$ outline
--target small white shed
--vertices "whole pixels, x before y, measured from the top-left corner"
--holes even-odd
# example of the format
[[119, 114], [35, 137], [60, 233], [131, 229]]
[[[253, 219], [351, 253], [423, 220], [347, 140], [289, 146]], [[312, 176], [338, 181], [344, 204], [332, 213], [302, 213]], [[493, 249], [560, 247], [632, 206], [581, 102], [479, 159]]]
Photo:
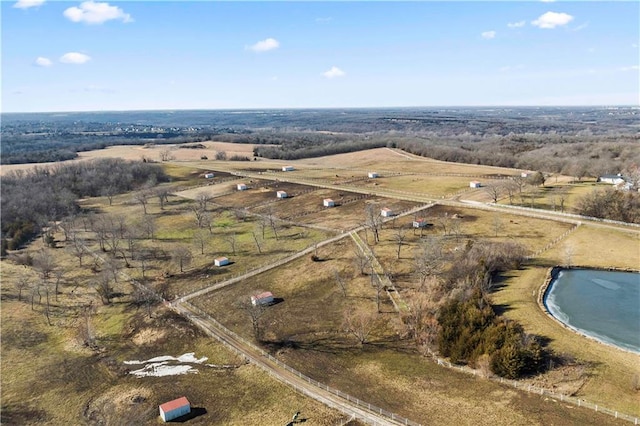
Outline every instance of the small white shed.
[[247, 185], [243, 183], [238, 183], [237, 186], [237, 190], [242, 191], [247, 190]]
[[323, 205], [326, 207], [335, 207], [335, 203], [334, 200], [330, 199], [331, 198], [327, 198], [323, 200]]
[[386, 208], [386, 207], [382, 209], [381, 210], [381, 216], [386, 217], [391, 217], [395, 214], [393, 212], [390, 208]]
[[287, 166], [282, 166], [282, 171], [285, 172], [290, 171], [294, 171], [294, 167], [289, 165]]
[[277, 198], [281, 198], [281, 199], [289, 197], [288, 196], [288, 194], [284, 191], [280, 190], [279, 192], [278, 190], [276, 194]]
[[208, 173], [205, 173], [204, 177], [208, 179], [214, 178], [214, 173], [210, 172], [206, 172]]
[[413, 221], [413, 227], [416, 228], [423, 228], [427, 226], [427, 222], [426, 219], [422, 218], [418, 218]]
[[229, 259], [226, 257], [221, 257], [214, 259], [214, 262], [215, 266], [219, 266], [217, 267], [228, 265], [229, 263]]
[[368, 178], [378, 178], [379, 176], [380, 175], [376, 172], [369, 172], [368, 174]]
[[521, 178], [527, 178], [531, 176], [531, 173], [529, 172], [521, 172]]
[[191, 413], [191, 408], [190, 403], [186, 397], [180, 397], [180, 398], [167, 402], [159, 406], [160, 416], [164, 422], [170, 421], [179, 417]]
[[470, 183], [470, 187], [473, 188], [479, 188], [481, 187], [481, 183], [478, 181], [471, 181]]
[[264, 292], [257, 294], [251, 296], [251, 302], [253, 306], [255, 306], [262, 305], [260, 306], [268, 305], [272, 303], [273, 303], [274, 298], [272, 293], [267, 291], [268, 292]]

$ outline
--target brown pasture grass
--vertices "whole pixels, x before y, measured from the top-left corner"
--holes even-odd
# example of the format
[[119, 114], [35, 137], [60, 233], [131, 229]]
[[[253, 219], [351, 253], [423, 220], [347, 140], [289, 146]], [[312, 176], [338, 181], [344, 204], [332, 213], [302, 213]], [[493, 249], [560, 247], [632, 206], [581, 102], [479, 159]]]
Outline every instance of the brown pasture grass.
[[[262, 319], [265, 329], [266, 347], [281, 359], [313, 378], [357, 397], [424, 424], [541, 424], [562, 423], [585, 424], [615, 424], [617, 420], [574, 407], [567, 408], [564, 404], [524, 393], [496, 383], [442, 368], [416, 353], [409, 342], [399, 339], [395, 333], [399, 318], [385, 299], [383, 311], [370, 343], [360, 346], [341, 327], [345, 311], [355, 304], [376, 312], [375, 293], [367, 276], [358, 276], [350, 260], [354, 245], [349, 239], [320, 250], [321, 263], [302, 258], [285, 267], [270, 271], [252, 279], [215, 292], [193, 302], [233, 330], [249, 339], [254, 339], [248, 315], [239, 309], [230, 308], [234, 301], [245, 300], [256, 290], [268, 290], [283, 301], [269, 307]], [[348, 297], [343, 297], [338, 285], [333, 278], [334, 270], [352, 278], [348, 283]]]
[[[4, 424], [121, 424], [124, 418], [128, 424], [154, 425], [159, 423], [157, 405], [180, 396], [187, 396], [194, 407], [206, 412], [188, 422], [196, 425], [219, 424], [242, 425], [250, 424], [283, 425], [298, 411], [312, 424], [333, 425], [345, 417], [323, 405], [301, 395], [275, 380], [258, 368], [249, 365], [184, 320], [164, 308], [154, 308], [150, 319], [144, 309], [137, 310], [130, 305], [126, 296], [109, 306], [103, 306], [85, 281], [79, 287], [67, 282], [62, 288], [52, 316], [54, 326], [48, 326], [42, 312], [44, 306], [36, 305], [34, 312], [26, 301], [18, 301], [12, 282], [24, 268], [3, 260], [1, 327], [3, 340], [1, 351], [2, 418]], [[238, 368], [221, 370], [198, 365], [198, 374], [179, 376], [136, 378], [125, 373], [134, 368], [123, 365], [124, 360], [142, 360], [162, 355], [177, 356], [187, 352], [194, 352], [197, 357], [208, 357], [207, 363], [219, 365], [237, 364]], [[73, 314], [74, 306], [92, 300], [98, 308], [91, 320], [98, 351], [71, 342], [76, 341], [76, 330], [83, 319]], [[60, 265], [72, 270], [74, 262], [63, 255], [57, 258]], [[153, 339], [139, 339], [140, 334], [161, 336]]]
[[600, 268], [637, 269], [640, 256], [640, 239], [637, 234], [589, 225], [583, 225], [556, 246], [543, 254], [535, 263], [522, 270], [508, 272], [503, 287], [493, 295], [495, 303], [510, 307], [504, 315], [522, 323], [527, 330], [550, 339], [550, 348], [559, 353], [571, 354], [589, 366], [589, 378], [576, 395], [589, 401], [636, 416], [640, 415], [640, 395], [633, 385], [634, 375], [640, 375], [640, 364], [637, 355], [600, 343], [577, 334], [561, 325], [540, 309], [537, 303], [538, 292], [545, 279], [548, 267], [565, 264], [567, 246], [572, 252], [571, 264]]

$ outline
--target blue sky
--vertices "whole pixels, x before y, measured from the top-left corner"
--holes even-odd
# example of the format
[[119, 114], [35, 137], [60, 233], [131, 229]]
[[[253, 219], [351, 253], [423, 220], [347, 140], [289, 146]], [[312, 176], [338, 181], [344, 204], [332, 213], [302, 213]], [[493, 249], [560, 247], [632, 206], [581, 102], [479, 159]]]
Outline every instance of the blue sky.
[[639, 68], [640, 2], [460, 1], [372, 2], [226, 2], [198, 1], [74, 2], [23, 0], [1, 2], [2, 44], [2, 112], [176, 109], [345, 107], [539, 105], [640, 105]]

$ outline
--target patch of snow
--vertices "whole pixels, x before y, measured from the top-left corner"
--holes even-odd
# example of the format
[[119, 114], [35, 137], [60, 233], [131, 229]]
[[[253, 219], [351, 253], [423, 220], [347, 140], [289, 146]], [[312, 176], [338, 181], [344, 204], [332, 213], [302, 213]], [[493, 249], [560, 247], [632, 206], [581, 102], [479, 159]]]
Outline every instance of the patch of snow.
[[178, 357], [168, 356], [159, 356], [143, 361], [135, 360], [123, 362], [127, 365], [144, 365], [142, 369], [131, 371], [128, 373], [140, 377], [148, 377], [152, 376], [157, 377], [173, 375], [180, 375], [190, 373], [198, 373], [198, 371], [189, 365], [168, 365], [173, 361], [180, 363], [202, 364], [209, 358], [203, 357], [199, 359], [195, 357], [195, 352], [182, 354]]

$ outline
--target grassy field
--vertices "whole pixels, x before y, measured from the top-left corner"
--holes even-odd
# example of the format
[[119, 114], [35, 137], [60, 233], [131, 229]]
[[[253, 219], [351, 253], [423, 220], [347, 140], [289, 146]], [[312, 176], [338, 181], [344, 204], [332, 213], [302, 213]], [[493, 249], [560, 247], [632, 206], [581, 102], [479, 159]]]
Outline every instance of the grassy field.
[[[36, 303], [33, 311], [28, 300], [19, 301], [12, 282], [25, 268], [3, 262], [2, 307], [1, 396], [3, 424], [137, 424], [151, 425], [160, 424], [157, 405], [180, 396], [187, 396], [198, 416], [190, 420], [188, 424], [223, 424], [242, 425], [251, 424], [284, 425], [297, 410], [312, 424], [333, 425], [343, 418], [340, 414], [296, 393], [230, 352], [215, 341], [205, 336], [185, 320], [162, 307], [155, 307], [150, 318], [145, 309], [133, 306], [125, 295], [108, 306], [97, 305], [92, 289], [85, 285], [77, 286], [75, 281], [83, 277], [78, 274], [70, 274], [63, 284], [51, 310], [52, 325], [48, 325], [43, 313], [44, 303]], [[123, 364], [128, 360], [142, 360], [165, 355], [177, 356], [194, 351], [196, 358], [207, 357], [207, 364], [232, 366], [226, 369], [197, 364], [197, 374], [174, 376], [137, 378], [126, 373], [140, 367]], [[79, 307], [91, 301], [95, 310], [88, 318], [95, 345], [91, 348], [83, 345], [79, 332], [87, 320]], [[74, 260], [61, 252], [55, 259], [70, 270]], [[127, 294], [131, 289], [124, 285], [117, 290]]]
[[[426, 424], [619, 424], [615, 419], [521, 392], [486, 380], [444, 369], [416, 353], [409, 343], [398, 338], [399, 319], [385, 295], [370, 342], [359, 346], [353, 338], [343, 331], [344, 314], [355, 306], [376, 312], [376, 293], [370, 284], [368, 276], [359, 276], [349, 261], [354, 247], [350, 239], [320, 250], [321, 263], [302, 258], [284, 268], [273, 270], [246, 281], [213, 293], [193, 302], [229, 327], [249, 339], [254, 338], [249, 316], [240, 308], [233, 308], [235, 302], [245, 300], [256, 290], [271, 290], [279, 302], [269, 308], [262, 318], [265, 344], [275, 355], [311, 377], [396, 413]], [[335, 272], [351, 277], [345, 298], [334, 277]]]
[[[164, 308], [154, 308], [153, 317], [131, 304], [131, 287], [120, 279], [113, 305], [102, 306], [91, 283], [97, 279], [87, 256], [81, 269], [58, 232], [55, 259], [67, 270], [59, 297], [52, 305], [53, 326], [47, 325], [43, 305], [17, 301], [13, 283], [23, 267], [2, 261], [2, 411], [9, 424], [71, 424], [92, 423], [117, 424], [123, 417], [134, 419], [134, 424], [157, 424], [157, 403], [184, 394], [207, 413], [189, 421], [195, 424], [286, 424], [294, 411], [302, 411], [311, 424], [337, 424], [341, 418], [338, 414], [291, 391], [242, 361]], [[157, 197], [150, 198], [146, 215], [131, 193], [115, 196], [111, 205], [106, 198], [85, 199], [80, 203], [98, 221], [104, 214], [139, 229], [150, 218], [155, 225], [153, 237], [138, 235], [134, 242], [146, 258], [144, 276], [140, 257], [129, 260], [123, 272], [172, 297], [234, 277], [297, 252], [337, 234], [363, 224], [368, 203], [398, 211], [414, 208], [418, 203], [265, 179], [280, 175], [267, 173], [264, 179], [235, 179], [227, 172], [244, 169], [278, 171], [283, 164], [295, 164], [294, 176], [335, 182], [371, 170], [381, 172], [381, 179], [356, 179], [348, 185], [444, 196], [457, 191], [471, 197], [487, 198], [485, 191], [468, 189], [469, 177], [436, 177], [420, 173], [460, 174], [490, 177], [500, 174], [518, 175], [520, 171], [436, 161], [384, 149], [292, 162], [265, 161], [239, 162], [200, 161], [197, 149], [190, 156], [163, 164], [172, 181], [164, 186], [177, 192], [162, 208]], [[360, 274], [354, 262], [355, 245], [350, 237], [318, 249], [316, 261], [309, 255], [191, 301], [249, 340], [256, 338], [247, 311], [242, 306], [256, 290], [271, 290], [278, 301], [261, 316], [262, 335], [268, 350], [308, 375], [393, 412], [424, 423], [503, 424], [622, 424], [609, 417], [442, 368], [417, 354], [413, 345], [400, 337], [404, 328], [385, 292], [381, 292], [380, 314], [370, 276]], [[639, 235], [586, 224], [532, 260], [524, 269], [505, 273], [493, 298], [509, 318], [520, 321], [528, 332], [547, 337], [554, 352], [573, 355], [585, 370], [570, 388], [578, 397], [640, 417], [640, 395], [631, 384], [639, 372], [637, 356], [588, 340], [565, 329], [545, 314], [535, 302], [548, 268], [565, 262], [570, 252], [572, 265], [637, 269], [640, 254]], [[370, 233], [361, 232], [385, 270], [392, 273], [401, 296], [415, 288], [414, 253], [427, 236], [442, 238], [446, 251], [455, 251], [471, 240], [519, 242], [533, 255], [574, 226], [567, 223], [475, 209], [438, 205], [417, 214], [433, 225], [421, 232], [411, 228], [413, 215], [389, 221], [383, 227], [376, 245]], [[215, 364], [239, 364], [233, 369], [199, 368], [199, 374], [138, 379], [125, 374], [124, 361], [193, 352]], [[356, 312], [370, 313], [375, 325], [365, 345], [345, 331], [345, 317]], [[95, 311], [89, 319], [97, 343], [93, 350], [78, 341], [79, 327], [87, 321], [82, 309], [91, 300]], [[528, 381], [549, 388], [565, 389], [568, 370], [556, 370]], [[198, 230], [193, 208], [202, 192], [212, 197], [207, 208], [212, 227]], [[109, 257], [100, 250], [95, 236], [79, 220], [75, 226], [91, 250]], [[181, 272], [171, 255], [177, 246], [189, 248], [193, 257]], [[594, 186], [588, 182], [571, 185], [565, 208]], [[534, 201], [537, 207], [550, 206], [549, 190]], [[222, 268], [214, 266], [215, 257], [228, 256], [233, 263]], [[414, 176], [383, 176], [395, 167]], [[69, 410], [59, 410], [61, 394], [69, 397]], [[322, 207], [323, 198], [334, 198], [336, 208]], [[281, 189], [293, 196], [279, 201], [274, 194]], [[401, 254], [398, 258], [397, 233], [404, 233]], [[276, 217], [277, 235], [264, 218]], [[212, 169], [217, 176], [209, 182], [201, 175]], [[248, 191], [233, 190], [241, 180], [249, 185]], [[345, 295], [335, 274], [347, 284]], [[202, 247], [193, 240], [201, 231]], [[38, 250], [39, 241], [27, 250]], [[557, 185], [568, 183], [562, 176]]]
[[549, 338], [551, 348], [559, 353], [571, 354], [591, 366], [589, 378], [577, 395], [590, 401], [634, 415], [640, 415], [640, 394], [633, 384], [635, 375], [640, 375], [640, 364], [637, 354], [632, 354], [585, 338], [563, 327], [542, 311], [536, 302], [537, 293], [545, 279], [548, 268], [554, 265], [562, 265], [566, 263], [567, 247], [571, 248], [571, 264], [602, 268], [637, 268], [640, 257], [640, 239], [636, 234], [584, 225], [562, 242], [544, 254], [532, 265], [522, 270], [509, 272], [504, 285], [494, 296], [495, 303], [510, 307], [505, 315], [522, 323], [526, 329]]

